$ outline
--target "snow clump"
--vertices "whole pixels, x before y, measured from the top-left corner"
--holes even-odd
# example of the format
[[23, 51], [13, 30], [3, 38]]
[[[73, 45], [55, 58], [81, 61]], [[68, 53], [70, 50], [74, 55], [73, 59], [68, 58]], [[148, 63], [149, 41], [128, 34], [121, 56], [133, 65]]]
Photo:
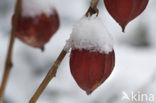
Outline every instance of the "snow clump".
[[69, 50], [69, 48], [76, 49], [81, 49], [79, 50], [86, 49], [94, 52], [96, 51], [102, 53], [108, 53], [112, 51], [113, 49], [113, 39], [106, 29], [106, 28], [101, 19], [97, 17], [84, 17], [78, 21], [74, 26], [72, 32], [70, 36], [70, 38], [67, 42], [66, 47], [65, 45], [65, 50]]

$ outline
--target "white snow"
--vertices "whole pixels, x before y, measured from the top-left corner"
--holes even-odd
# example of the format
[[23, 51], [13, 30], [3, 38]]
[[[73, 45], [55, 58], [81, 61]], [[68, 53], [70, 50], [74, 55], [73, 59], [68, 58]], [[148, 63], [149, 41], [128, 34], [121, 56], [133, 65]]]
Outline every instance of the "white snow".
[[[114, 48], [116, 56], [116, 62], [115, 67], [111, 75], [99, 88], [94, 91], [92, 95], [87, 96], [83, 90], [79, 88], [72, 76], [70, 72], [69, 62], [70, 54], [67, 54], [60, 66], [57, 72], [56, 78], [53, 79], [40, 97], [37, 103], [131, 103], [136, 103], [135, 101], [131, 102], [132, 101], [122, 100], [122, 92], [124, 91], [130, 96], [131, 92], [141, 92], [141, 91], [156, 95], [156, 80], [154, 81], [152, 76], [156, 69], [156, 37], [155, 33], [156, 23], [156, 12], [156, 0], [150, 0], [148, 5], [146, 9], [143, 14], [127, 25], [126, 31], [127, 32], [123, 34], [119, 25], [113, 19], [104, 8], [101, 0], [100, 0], [101, 4], [99, 7], [100, 13], [99, 15], [105, 24], [109, 32], [113, 35], [114, 40]], [[13, 54], [13, 61], [14, 65], [7, 86], [5, 96], [5, 103], [28, 103], [30, 99], [44, 78], [54, 62], [60, 53], [65, 44], [65, 40], [69, 38], [71, 31], [73, 23], [79, 19], [87, 10], [91, 0], [55, 0], [57, 5], [55, 6], [60, 14], [61, 25], [59, 30], [57, 33], [45, 47], [45, 52], [43, 53], [38, 49], [31, 48], [23, 43], [17, 39], [15, 42]], [[11, 10], [6, 13], [2, 12], [3, 9], [0, 9], [0, 23], [4, 25], [0, 25], [0, 82], [1, 82], [4, 69], [5, 59], [7, 52], [9, 41], [9, 33], [11, 25], [11, 18], [15, 0], [0, 0], [1, 8], [6, 7], [3, 2], [8, 2], [9, 9], [12, 6]], [[148, 37], [152, 43], [151, 47], [139, 47], [133, 46], [128, 44], [126, 40], [131, 39], [135, 32], [136, 28], [140, 26], [139, 22], [143, 22], [147, 25]], [[144, 102], [136, 102], [139, 103], [147, 103], [146, 101]], [[150, 103], [155, 103], [155, 101]]]
[[52, 14], [54, 9], [53, 8], [53, 0], [23, 0], [22, 3], [22, 15], [26, 17], [29, 16], [29, 17], [33, 17], [37, 15], [41, 15], [39, 14], [44, 13], [48, 16]]
[[68, 50], [69, 48], [76, 49], [80, 49], [80, 50], [84, 49], [92, 51], [97, 51], [101, 53], [108, 53], [112, 51], [113, 47], [113, 40], [111, 36], [106, 29], [103, 23], [102, 24], [102, 20], [98, 17], [94, 17], [95, 16], [91, 17], [88, 17], [90, 18], [84, 17], [81, 19], [74, 25], [73, 30], [71, 34], [70, 38], [67, 42], [67, 47], [66, 45], [65, 50]]

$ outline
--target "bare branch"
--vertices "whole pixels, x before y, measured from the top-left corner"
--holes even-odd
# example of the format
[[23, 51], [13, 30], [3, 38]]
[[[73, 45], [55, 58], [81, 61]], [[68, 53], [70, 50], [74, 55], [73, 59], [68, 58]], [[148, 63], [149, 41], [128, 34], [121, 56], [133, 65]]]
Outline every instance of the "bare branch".
[[64, 58], [67, 53], [68, 52], [63, 49], [59, 56], [49, 71], [45, 78], [42, 82], [41, 84], [33, 96], [29, 102], [30, 103], [36, 103], [36, 102], [42, 93], [49, 83], [56, 75], [57, 70], [60, 64]]
[[0, 89], [0, 103], [2, 103], [5, 90], [7, 83], [10, 73], [12, 66], [12, 54], [13, 48], [15, 37], [14, 35], [16, 30], [17, 24], [17, 23], [19, 16], [20, 13], [22, 0], [17, 0], [15, 10], [15, 16], [13, 22], [11, 33], [10, 41], [7, 55], [5, 66], [5, 71], [4, 71], [2, 83]]

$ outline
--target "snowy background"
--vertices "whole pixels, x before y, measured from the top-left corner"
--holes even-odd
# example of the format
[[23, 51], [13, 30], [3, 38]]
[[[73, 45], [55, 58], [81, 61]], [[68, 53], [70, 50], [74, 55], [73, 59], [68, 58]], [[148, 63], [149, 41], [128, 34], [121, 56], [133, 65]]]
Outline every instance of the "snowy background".
[[[126, 33], [122, 33], [120, 27], [112, 18], [105, 9], [102, 0], [101, 0], [99, 5], [100, 11], [100, 15], [108, 30], [112, 34], [115, 41], [114, 47], [116, 55], [116, 64], [113, 72], [111, 76], [98, 89], [94, 91], [92, 95], [87, 96], [85, 92], [80, 89], [76, 83], [71, 75], [69, 67], [69, 52], [61, 64], [57, 73], [57, 77], [52, 80], [40, 98], [37, 103], [133, 103], [121, 99], [123, 91], [130, 95], [132, 91], [156, 95], [156, 87], [155, 89], [156, 81], [156, 32], [155, 34], [156, 26], [156, 0], [150, 0], [150, 1], [145, 11], [136, 19], [127, 25]], [[12, 70], [11, 74], [4, 99], [4, 103], [27, 103], [43, 79], [64, 46], [66, 41], [69, 37], [72, 29], [73, 24], [77, 21], [84, 15], [88, 8], [90, 0], [54, 0], [54, 5], [57, 9], [61, 20], [61, 25], [58, 31], [55, 35], [46, 46], [45, 52], [41, 52], [39, 49], [35, 49], [24, 44], [16, 38], [15, 46], [13, 54], [13, 60], [14, 66]], [[16, 0], [0, 0], [0, 83], [1, 81], [4, 68], [5, 58], [8, 47], [10, 32], [11, 25], [10, 24], [10, 20], [13, 13], [13, 8]], [[143, 103], [143, 102], [137, 102], [138, 103]], [[144, 102], [145, 103], [150, 103], [148, 102]]]

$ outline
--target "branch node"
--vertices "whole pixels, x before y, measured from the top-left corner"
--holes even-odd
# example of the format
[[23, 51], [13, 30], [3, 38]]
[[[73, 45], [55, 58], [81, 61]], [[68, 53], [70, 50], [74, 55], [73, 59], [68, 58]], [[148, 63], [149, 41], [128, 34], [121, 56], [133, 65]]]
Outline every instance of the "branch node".
[[97, 17], [99, 14], [99, 9], [98, 8], [94, 8], [90, 7], [87, 12], [86, 14], [87, 18], [89, 16], [93, 16], [91, 15], [96, 14]]
[[14, 63], [10, 62], [6, 64], [8, 67], [8, 69], [12, 69], [13, 65], [13, 64]]
[[99, 0], [92, 0], [91, 3], [91, 4], [86, 14], [86, 17], [91, 16], [94, 14], [96, 14], [97, 17], [99, 14], [99, 9], [97, 7]]
[[10, 41], [7, 54], [5, 65], [5, 68], [4, 73], [2, 78], [2, 82], [0, 88], [0, 103], [2, 103], [6, 87], [8, 81], [12, 66], [13, 66], [12, 61], [12, 54], [15, 37], [15, 34], [17, 26], [17, 24], [19, 16], [21, 10], [22, 0], [18, 0], [16, 1], [15, 12], [15, 17], [14, 17], [12, 26], [11, 33]]

